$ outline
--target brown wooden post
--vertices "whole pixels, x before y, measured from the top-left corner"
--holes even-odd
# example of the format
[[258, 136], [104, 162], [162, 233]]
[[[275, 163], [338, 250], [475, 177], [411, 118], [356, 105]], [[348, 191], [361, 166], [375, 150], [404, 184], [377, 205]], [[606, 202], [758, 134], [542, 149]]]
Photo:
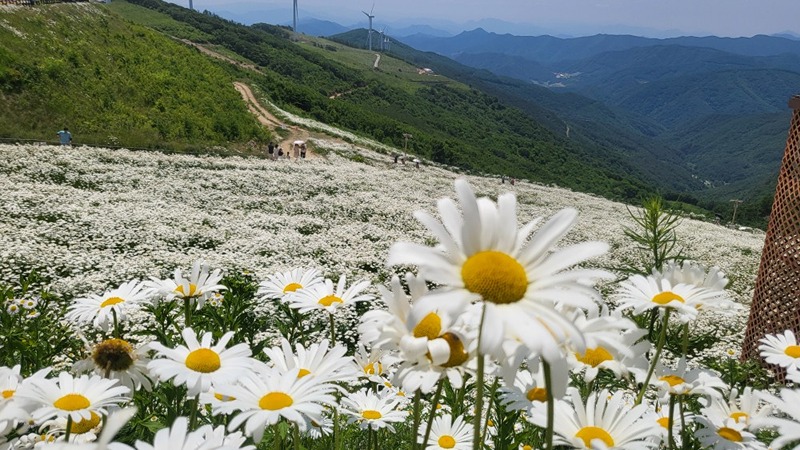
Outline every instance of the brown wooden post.
[[742, 350], [742, 359], [751, 359], [760, 358], [758, 349], [759, 341], [767, 334], [778, 334], [790, 328], [797, 336], [800, 329], [800, 94], [789, 100], [789, 107], [794, 110], [777, 184], [772, 208], [768, 225]]

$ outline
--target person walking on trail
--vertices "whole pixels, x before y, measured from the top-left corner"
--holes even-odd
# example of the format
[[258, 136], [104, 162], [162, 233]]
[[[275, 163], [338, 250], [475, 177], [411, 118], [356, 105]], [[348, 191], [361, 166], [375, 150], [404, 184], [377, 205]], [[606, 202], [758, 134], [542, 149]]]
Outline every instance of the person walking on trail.
[[274, 156], [275, 146], [273, 142], [270, 142], [268, 145], [268, 155], [269, 159], [274, 159]]
[[72, 136], [67, 127], [64, 127], [63, 130], [58, 131], [57, 134], [59, 137], [60, 145], [65, 146], [71, 146], [72, 142]]

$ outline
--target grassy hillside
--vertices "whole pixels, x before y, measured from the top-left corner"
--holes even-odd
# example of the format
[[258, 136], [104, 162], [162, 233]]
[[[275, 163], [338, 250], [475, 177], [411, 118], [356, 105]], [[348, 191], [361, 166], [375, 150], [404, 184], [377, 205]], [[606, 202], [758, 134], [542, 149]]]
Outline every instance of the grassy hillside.
[[84, 4], [62, 4], [32, 7], [5, 7], [0, 35], [0, 97], [4, 106], [0, 110], [0, 136], [54, 141], [56, 131], [68, 125], [76, 143], [115, 144], [136, 147], [157, 147], [175, 149], [196, 148], [267, 139], [268, 135], [249, 112], [232, 86], [233, 76], [224, 68], [195, 51], [161, 34], [126, 21], [96, 5]]
[[[468, 170], [529, 179], [597, 193], [610, 197], [634, 199], [651, 190], [644, 178], [623, 169], [599, 155], [584, 151], [580, 146], [549, 129], [518, 108], [466, 85], [438, 76], [419, 75], [415, 66], [384, 56], [377, 70], [373, 69], [375, 53], [338, 46], [326, 41], [295, 35], [284, 29], [262, 24], [247, 27], [207, 14], [202, 14], [156, 0], [133, 0], [128, 3], [151, 11], [117, 10], [127, 18], [145, 23], [166, 32], [168, 27], [181, 38], [189, 38], [188, 31], [177, 28], [174, 22], [178, 22], [208, 36], [202, 41], [216, 50], [233, 53], [259, 67], [263, 75], [242, 72], [275, 103], [286, 110], [377, 139], [386, 144], [403, 147], [403, 133], [413, 134], [409, 151], [441, 163], [458, 166]], [[145, 17], [153, 12], [165, 16], [156, 20]]]

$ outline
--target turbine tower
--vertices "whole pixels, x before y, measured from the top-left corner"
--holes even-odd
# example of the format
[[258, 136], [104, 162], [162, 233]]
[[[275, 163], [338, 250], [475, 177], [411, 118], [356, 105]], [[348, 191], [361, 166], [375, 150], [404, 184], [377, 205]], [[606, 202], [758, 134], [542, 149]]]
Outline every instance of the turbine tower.
[[298, 32], [297, 24], [298, 18], [298, 5], [297, 0], [293, 0], [293, 30], [295, 33]]
[[386, 28], [385, 26], [380, 33], [380, 51], [383, 52], [384, 52], [385, 48], [386, 38], [385, 34]]
[[373, 6], [370, 12], [371, 13], [368, 13], [362, 10], [363, 13], [367, 16], [369, 20], [368, 41], [368, 48], [371, 52], [372, 50], [372, 42], [373, 26], [372, 26], [374, 15], [371, 14], [374, 10], [374, 3]]
[[189, 9], [192, 10], [193, 10], [193, 0], [189, 0]]

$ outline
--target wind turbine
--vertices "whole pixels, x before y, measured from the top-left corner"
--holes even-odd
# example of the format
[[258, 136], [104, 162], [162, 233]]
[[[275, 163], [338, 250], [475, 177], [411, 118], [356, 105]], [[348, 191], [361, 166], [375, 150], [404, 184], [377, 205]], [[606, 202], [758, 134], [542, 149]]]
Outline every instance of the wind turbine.
[[386, 38], [385, 33], [386, 29], [385, 25], [384, 27], [380, 33], [381, 37], [380, 44], [380, 51], [383, 52], [385, 48]]
[[298, 4], [297, 0], [293, 0], [293, 30], [296, 34], [298, 31], [297, 25], [298, 17]]
[[193, 10], [193, 1], [191, 0], [189, 0], [189, 9], [192, 10]]
[[373, 24], [372, 26], [374, 15], [371, 14], [374, 10], [374, 2], [371, 10], [370, 13], [368, 13], [362, 10], [363, 13], [368, 17], [369, 21], [368, 42], [368, 48], [371, 52], [372, 50], [372, 44]]

